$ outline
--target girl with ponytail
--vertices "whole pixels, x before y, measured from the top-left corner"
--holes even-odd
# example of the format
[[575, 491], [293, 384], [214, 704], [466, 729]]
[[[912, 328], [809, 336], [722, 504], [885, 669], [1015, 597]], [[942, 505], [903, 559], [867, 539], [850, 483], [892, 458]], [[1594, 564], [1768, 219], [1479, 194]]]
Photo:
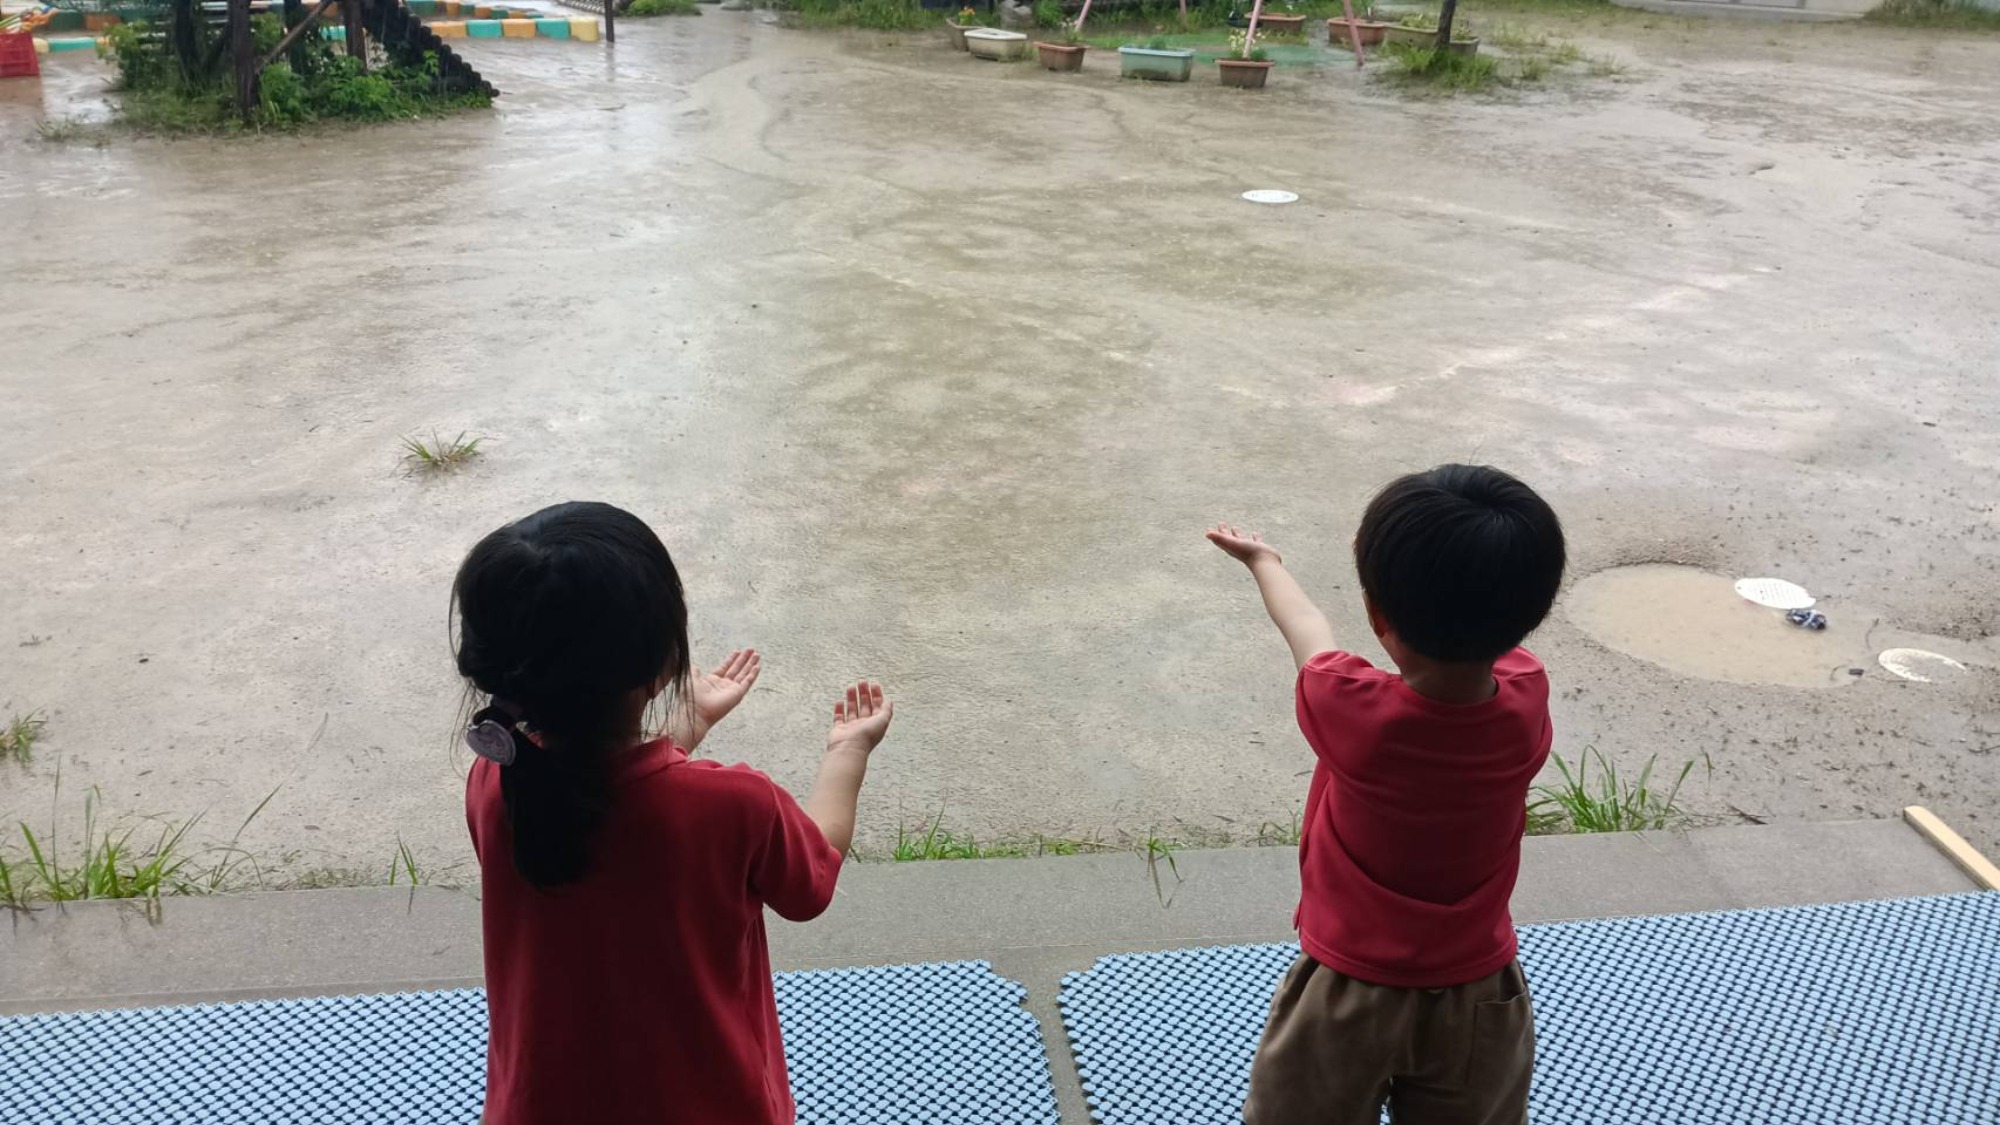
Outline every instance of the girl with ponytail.
[[[762, 665], [756, 650], [735, 651], [712, 673], [693, 672], [682, 586], [665, 546], [641, 520], [609, 504], [567, 503], [544, 509], [485, 536], [466, 557], [454, 585], [458, 666], [477, 702], [465, 738], [477, 756], [467, 782], [467, 817], [480, 866], [489, 1027], [487, 1125], [729, 1123], [789, 1125], [794, 1119], [772, 989], [763, 908], [797, 922], [826, 909], [853, 834], [857, 796], [871, 752], [886, 732], [893, 711], [877, 684], [858, 682], [837, 702], [819, 775], [804, 805], [760, 772], [688, 756], [754, 685]], [[648, 710], [665, 704], [665, 732], [647, 735]]]

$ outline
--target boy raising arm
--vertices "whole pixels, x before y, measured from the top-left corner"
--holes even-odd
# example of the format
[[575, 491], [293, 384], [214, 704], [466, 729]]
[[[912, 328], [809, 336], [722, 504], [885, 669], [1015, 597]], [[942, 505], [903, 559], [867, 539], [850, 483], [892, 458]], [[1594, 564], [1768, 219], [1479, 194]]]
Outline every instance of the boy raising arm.
[[1546, 617], [1561, 583], [1566, 554], [1558, 517], [1530, 487], [1492, 467], [1447, 465], [1393, 481], [1367, 507], [1353, 545], [1369, 625], [1398, 670], [1386, 671], [1335, 647], [1332, 629], [1267, 544], [1226, 524], [1207, 531], [1209, 541], [1247, 566], [1297, 665], [1296, 717], [1317, 758], [1302, 818], [1298, 928], [1303, 954], [1280, 984], [1252, 1068], [1244, 1118], [1248, 1125], [1375, 1125], [1386, 1101], [1397, 1125], [1524, 1125], [1534, 1056], [1533, 1015], [1508, 906], [1518, 869], [1527, 790], [1551, 749], [1547, 674], [1520, 642]]

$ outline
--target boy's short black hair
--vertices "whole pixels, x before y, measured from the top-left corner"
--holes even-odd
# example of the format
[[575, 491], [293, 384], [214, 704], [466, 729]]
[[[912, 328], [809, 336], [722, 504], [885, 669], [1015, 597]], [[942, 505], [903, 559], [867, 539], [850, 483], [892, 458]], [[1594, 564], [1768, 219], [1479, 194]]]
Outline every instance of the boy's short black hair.
[[1490, 662], [1514, 648], [1545, 619], [1560, 587], [1566, 562], [1564, 537], [1557, 515], [1537, 493], [1516, 478], [1493, 467], [1450, 464], [1400, 478], [1383, 489], [1367, 507], [1353, 546], [1363, 591], [1405, 645], [1418, 654], [1444, 663]]

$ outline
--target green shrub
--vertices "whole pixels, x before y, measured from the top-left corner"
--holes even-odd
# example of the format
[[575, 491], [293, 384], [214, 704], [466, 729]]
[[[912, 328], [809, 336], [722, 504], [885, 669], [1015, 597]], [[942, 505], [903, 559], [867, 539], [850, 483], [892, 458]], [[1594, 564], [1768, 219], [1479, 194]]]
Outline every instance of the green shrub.
[[634, 0], [630, 7], [624, 10], [624, 14], [637, 17], [664, 16], [699, 16], [701, 12], [695, 0]]
[[915, 0], [795, 0], [790, 10], [796, 22], [806, 26], [845, 26], [876, 30], [911, 30], [933, 26], [942, 19], [941, 14], [923, 9]]
[[1867, 13], [1863, 18], [1872, 21], [1902, 26], [1915, 26], [1973, 30], [2000, 30], [2000, 9], [1985, 7], [1967, 0], [1885, 0], [1881, 4]]
[[1037, 0], [1032, 9], [1035, 22], [1038, 27], [1046, 29], [1056, 29], [1064, 26], [1068, 21], [1061, 5], [1055, 0]]
[[1477, 90], [1488, 86], [1499, 80], [1498, 67], [1493, 59], [1477, 55], [1467, 55], [1444, 49], [1420, 47], [1405, 43], [1386, 44], [1386, 55], [1395, 66], [1394, 77], [1409, 83], [1427, 85], [1441, 90], [1460, 91]]

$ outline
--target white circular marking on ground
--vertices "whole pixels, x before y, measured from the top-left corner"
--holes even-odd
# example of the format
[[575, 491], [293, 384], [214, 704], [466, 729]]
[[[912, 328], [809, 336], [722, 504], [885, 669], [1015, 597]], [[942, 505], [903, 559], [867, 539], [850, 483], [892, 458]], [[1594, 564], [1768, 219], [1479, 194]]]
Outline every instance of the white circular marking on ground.
[[1903, 679], [1923, 683], [1932, 683], [1966, 671], [1966, 665], [1952, 658], [1928, 651], [1910, 648], [1896, 648], [1882, 652], [1877, 660], [1885, 670]]
[[1242, 198], [1253, 203], [1270, 204], [1288, 204], [1296, 201], [1300, 198], [1296, 193], [1275, 189], [1257, 189], [1242, 193]]
[[1749, 601], [1772, 609], [1785, 610], [1811, 608], [1817, 600], [1803, 588], [1785, 580], [1773, 578], [1748, 578], [1738, 580], [1734, 587], [1737, 594]]

